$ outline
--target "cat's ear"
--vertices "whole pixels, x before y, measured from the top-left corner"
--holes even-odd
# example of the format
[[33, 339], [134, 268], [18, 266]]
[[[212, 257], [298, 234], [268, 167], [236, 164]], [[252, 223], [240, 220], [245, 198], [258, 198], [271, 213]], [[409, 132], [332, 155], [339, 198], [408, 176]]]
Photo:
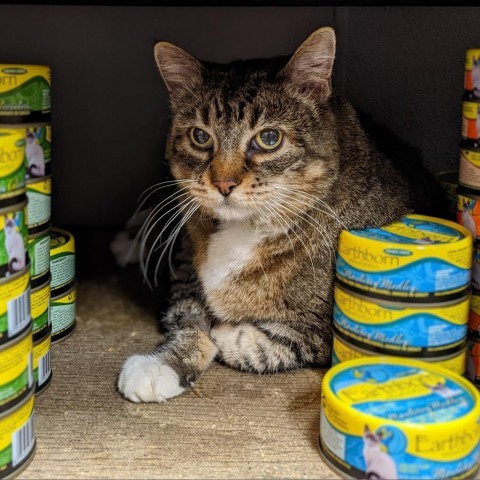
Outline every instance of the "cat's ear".
[[201, 81], [204, 68], [201, 63], [189, 54], [179, 47], [167, 42], [159, 42], [155, 44], [154, 51], [155, 59], [160, 72], [163, 78], [167, 88], [172, 95], [181, 91], [192, 91], [195, 86]]
[[317, 95], [320, 100], [326, 100], [331, 93], [331, 76], [335, 55], [336, 39], [334, 30], [330, 27], [323, 27], [312, 33], [300, 46], [295, 52], [287, 64], [280, 73], [286, 77], [290, 82], [303, 90], [311, 90]]

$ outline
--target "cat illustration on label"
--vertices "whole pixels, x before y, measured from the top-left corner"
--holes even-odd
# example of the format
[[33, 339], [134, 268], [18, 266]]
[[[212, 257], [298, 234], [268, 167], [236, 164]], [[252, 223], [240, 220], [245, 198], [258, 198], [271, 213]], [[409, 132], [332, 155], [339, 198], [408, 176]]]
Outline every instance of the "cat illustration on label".
[[462, 216], [462, 225], [468, 229], [472, 234], [473, 239], [476, 240], [476, 223], [471, 213], [475, 205], [476, 201], [472, 199], [467, 201], [465, 200], [463, 201]]
[[451, 388], [444, 383], [438, 382], [437, 384], [429, 386], [428, 387], [432, 392], [440, 396], [445, 399], [454, 397], [459, 395], [462, 394], [462, 390], [458, 389], [459, 388], [455, 389]]
[[15, 219], [5, 216], [4, 228], [5, 238], [5, 246], [8, 258], [8, 275], [21, 270], [26, 267], [26, 258], [24, 241], [22, 235], [17, 231]]
[[371, 479], [378, 479], [389, 480], [397, 478], [397, 470], [396, 465], [392, 457], [381, 448], [383, 447], [382, 441], [384, 434], [382, 431], [372, 432], [367, 425], [365, 425], [363, 439], [364, 441], [363, 454], [366, 465], [366, 478]]
[[478, 58], [474, 58], [473, 61], [472, 75], [473, 89], [472, 94], [473, 92], [474, 97], [479, 98], [480, 98], [480, 57]]
[[27, 178], [34, 178], [41, 177], [45, 176], [45, 164], [43, 148], [39, 143], [37, 137], [38, 131], [37, 127], [32, 129], [27, 129], [26, 140], [27, 173]]

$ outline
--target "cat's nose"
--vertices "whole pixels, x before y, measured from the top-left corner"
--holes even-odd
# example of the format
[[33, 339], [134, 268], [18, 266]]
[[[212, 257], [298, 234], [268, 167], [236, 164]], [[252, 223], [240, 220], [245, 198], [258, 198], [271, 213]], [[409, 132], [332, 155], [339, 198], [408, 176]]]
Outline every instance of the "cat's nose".
[[231, 192], [232, 189], [240, 183], [238, 180], [233, 179], [230, 179], [226, 180], [214, 180], [212, 183], [219, 189], [220, 193], [224, 196], [228, 196]]

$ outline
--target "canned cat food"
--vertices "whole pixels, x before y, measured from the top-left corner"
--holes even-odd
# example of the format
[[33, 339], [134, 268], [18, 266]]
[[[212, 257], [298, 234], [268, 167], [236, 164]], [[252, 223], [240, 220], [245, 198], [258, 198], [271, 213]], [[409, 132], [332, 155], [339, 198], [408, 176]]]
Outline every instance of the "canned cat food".
[[35, 432], [34, 409], [34, 398], [33, 393], [14, 409], [7, 412], [0, 416], [0, 478], [12, 478], [28, 466], [34, 455], [36, 443]]
[[458, 197], [457, 210], [457, 222], [469, 230], [475, 242], [476, 242], [480, 234], [480, 196], [475, 195], [473, 192], [462, 187], [459, 187], [457, 197]]
[[32, 329], [34, 342], [35, 342], [44, 337], [49, 332], [51, 327], [50, 312], [50, 277], [44, 284], [32, 289], [30, 297], [31, 299], [31, 313], [33, 325]]
[[467, 380], [444, 369], [424, 362], [390, 357], [374, 357], [346, 362], [330, 369], [322, 380], [319, 447], [322, 457], [333, 470], [344, 478], [417, 480], [473, 478], [478, 470], [480, 457], [480, 394]]
[[28, 241], [28, 249], [30, 261], [30, 271], [32, 286], [32, 288], [35, 288], [50, 280], [50, 226], [46, 231], [35, 233], [37, 234], [29, 234]]
[[50, 67], [41, 65], [32, 65], [0, 64], [0, 123], [29, 123], [46, 122], [50, 121], [51, 105], [51, 74]]
[[48, 333], [41, 339], [35, 342], [33, 346], [33, 367], [35, 386], [35, 395], [42, 393], [50, 383], [52, 378], [51, 359], [51, 329], [49, 329]]
[[358, 293], [366, 293], [371, 297], [410, 302], [445, 301], [464, 297], [469, 288], [472, 262], [472, 238], [468, 230], [454, 222], [433, 217], [418, 215], [407, 215], [401, 221], [379, 228], [369, 228], [360, 230], [342, 231], [339, 238], [336, 268], [336, 279], [339, 284]]
[[26, 222], [27, 211], [26, 207], [28, 203], [24, 195], [21, 202], [17, 204], [1, 209], [0, 210], [0, 279], [11, 275], [17, 272], [24, 270], [28, 262], [28, 255], [27, 251], [28, 241], [28, 230]]
[[23, 335], [12, 341], [1, 346], [0, 351], [0, 413], [4, 412], [16, 405], [23, 399], [29, 396], [34, 386], [33, 376], [32, 353], [33, 343], [31, 330], [27, 330]]
[[[413, 358], [417, 360], [421, 360], [444, 368], [458, 375], [462, 375], [465, 373], [467, 348], [464, 341], [462, 345], [457, 348], [456, 351], [448, 354], [440, 354], [436, 356], [425, 356], [421, 355], [415, 356], [409, 353], [407, 357], [401, 352], [391, 356], [398, 358]], [[341, 333], [334, 329], [332, 353], [332, 365], [336, 365], [343, 362], [355, 359], [380, 355], [386, 355], [382, 352], [378, 352], [368, 349], [367, 346], [361, 347], [349, 342]]]
[[0, 346], [14, 339], [25, 331], [32, 329], [31, 328], [30, 285], [30, 278], [27, 266], [23, 271], [18, 272], [6, 278], [0, 280]]
[[467, 350], [466, 373], [466, 377], [474, 383], [478, 387], [480, 387], [480, 340], [469, 335], [467, 341]]
[[449, 202], [449, 213], [455, 216], [457, 208], [457, 190], [458, 184], [459, 172], [455, 170], [456, 171], [447, 171], [438, 173], [436, 177], [438, 181], [445, 191], [447, 198]]
[[[480, 149], [476, 150], [477, 149], [460, 148], [459, 173], [459, 183], [463, 186], [472, 189], [480, 190]], [[455, 201], [456, 199], [456, 190], [455, 192]]]
[[52, 191], [51, 176], [37, 179], [31, 179], [27, 181], [28, 213], [28, 228], [30, 232], [34, 234], [45, 230], [49, 227], [51, 219], [51, 193]]
[[446, 354], [464, 344], [467, 330], [470, 300], [468, 295], [461, 299], [444, 303], [426, 304], [411, 304], [374, 299], [348, 291], [340, 286], [336, 286], [334, 294], [335, 300], [333, 318], [336, 329], [348, 340], [373, 351], [379, 351], [386, 355], [395, 355], [399, 352], [405, 353], [410, 352], [425, 355], [433, 355]]
[[63, 293], [67, 292], [73, 285], [75, 278], [75, 246], [74, 237], [67, 231], [57, 228], [52, 228], [50, 235], [50, 267], [52, 278], [51, 282], [52, 296], [56, 298]]
[[480, 49], [469, 49], [466, 51], [465, 62], [465, 66], [464, 87], [465, 91], [464, 98], [467, 99], [480, 99]]
[[45, 177], [51, 175], [51, 124], [39, 125], [34, 126], [26, 127], [25, 145], [26, 169], [26, 178], [28, 179]]
[[11, 196], [13, 192], [15, 192], [25, 187], [25, 177], [26, 173], [24, 157], [25, 155], [25, 129], [12, 129], [0, 128], [0, 199]]
[[51, 299], [50, 305], [52, 329], [52, 343], [56, 343], [67, 338], [72, 335], [76, 327], [76, 288], [72, 287], [69, 291]]

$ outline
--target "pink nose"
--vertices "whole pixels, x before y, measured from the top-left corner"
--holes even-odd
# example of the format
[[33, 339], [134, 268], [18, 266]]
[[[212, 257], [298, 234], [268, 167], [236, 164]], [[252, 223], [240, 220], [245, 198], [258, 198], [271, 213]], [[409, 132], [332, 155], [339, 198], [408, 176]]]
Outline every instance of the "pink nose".
[[230, 179], [226, 180], [216, 180], [212, 182], [219, 190], [222, 195], [224, 196], [228, 196], [231, 192], [232, 189], [239, 184], [239, 182], [233, 179]]

